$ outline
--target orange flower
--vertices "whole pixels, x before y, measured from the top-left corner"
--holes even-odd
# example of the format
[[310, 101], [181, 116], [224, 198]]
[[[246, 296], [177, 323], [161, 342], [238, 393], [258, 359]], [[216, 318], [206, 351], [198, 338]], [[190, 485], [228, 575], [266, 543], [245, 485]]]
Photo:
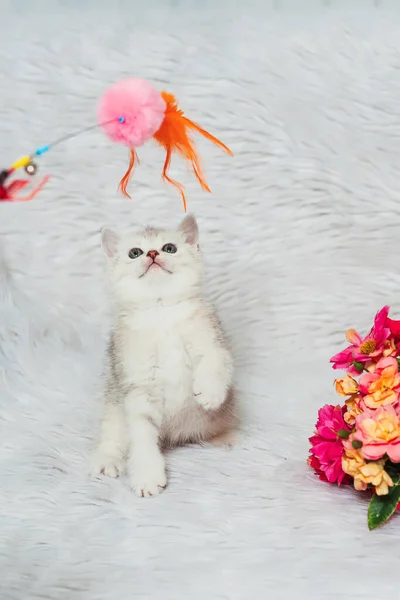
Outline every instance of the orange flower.
[[348, 398], [345, 402], [347, 410], [344, 414], [344, 419], [347, 424], [352, 425], [355, 423], [355, 417], [362, 412], [359, 407], [360, 397], [358, 393], [359, 389], [358, 382], [347, 374], [343, 379], [336, 379], [335, 384], [336, 392], [342, 396], [348, 396]]
[[366, 463], [359, 450], [348, 447], [345, 451], [342, 461], [342, 467], [343, 471], [354, 479], [354, 488], [359, 491], [363, 491], [367, 489], [368, 485], [372, 485], [375, 489], [376, 495], [387, 495], [389, 488], [393, 486], [393, 481], [384, 468], [385, 460], [381, 460], [373, 462]]
[[380, 407], [376, 410], [365, 409], [356, 419], [356, 430], [354, 434], [354, 439], [362, 443], [361, 454], [368, 460], [378, 460], [387, 455], [392, 462], [400, 463], [400, 421], [399, 416], [392, 405]]
[[366, 406], [373, 409], [377, 409], [381, 406], [393, 404], [397, 403], [399, 399], [400, 387], [400, 374], [398, 370], [398, 364], [396, 359], [392, 357], [387, 357], [379, 360], [373, 373], [365, 373], [361, 376], [359, 385]]
[[353, 395], [358, 393], [358, 385], [357, 381], [347, 374], [344, 379], [335, 379], [335, 385], [336, 391], [339, 395], [344, 396], [348, 396]]
[[[357, 477], [357, 483], [363, 483], [372, 485], [375, 489], [376, 494], [380, 496], [388, 494], [389, 488], [393, 486], [393, 482], [391, 478], [384, 469], [384, 460], [379, 460], [381, 461], [368, 463], [360, 467], [359, 474]], [[357, 489], [356, 484], [354, 489]]]
[[346, 407], [347, 405], [347, 410], [344, 414], [344, 419], [347, 424], [351, 426], [355, 425], [355, 420], [358, 415], [362, 413], [362, 409], [361, 409], [359, 404], [360, 396], [355, 394], [349, 398], [345, 401]]
[[[359, 450], [354, 449], [348, 441], [345, 445], [345, 452], [342, 459], [342, 468], [344, 472], [354, 478], [358, 477], [361, 466], [362, 467], [366, 464], [365, 460], [362, 456]], [[366, 489], [366, 486], [362, 489]]]

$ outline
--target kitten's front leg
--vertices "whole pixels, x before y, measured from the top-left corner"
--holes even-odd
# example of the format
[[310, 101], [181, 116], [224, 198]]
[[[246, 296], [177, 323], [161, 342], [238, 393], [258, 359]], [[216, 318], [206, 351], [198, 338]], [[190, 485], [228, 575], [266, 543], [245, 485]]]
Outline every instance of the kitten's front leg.
[[216, 410], [222, 405], [226, 398], [228, 390], [232, 383], [232, 376], [233, 368], [231, 356], [225, 348], [216, 348], [204, 353], [195, 363], [193, 378], [193, 391], [196, 401], [206, 410]]
[[93, 476], [101, 474], [111, 477], [117, 477], [124, 471], [124, 461], [127, 448], [126, 429], [124, 410], [122, 404], [110, 398], [106, 394], [105, 405], [105, 413], [102, 421], [100, 439], [98, 446], [92, 458], [91, 472]]
[[144, 497], [150, 497], [159, 494], [166, 486], [165, 459], [159, 448], [159, 430], [161, 423], [161, 416], [155, 403], [150, 403], [147, 393], [139, 389], [135, 389], [126, 396], [125, 404], [128, 423], [128, 431], [130, 446], [130, 451], [128, 461], [128, 473], [131, 486], [137, 496]]

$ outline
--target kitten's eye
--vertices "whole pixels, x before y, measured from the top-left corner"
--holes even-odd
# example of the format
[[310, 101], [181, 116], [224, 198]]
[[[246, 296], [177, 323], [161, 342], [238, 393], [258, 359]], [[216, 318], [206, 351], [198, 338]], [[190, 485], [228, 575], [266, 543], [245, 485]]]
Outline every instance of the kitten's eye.
[[129, 258], [133, 259], [137, 258], [144, 253], [143, 252], [140, 248], [132, 248], [129, 252]]
[[177, 248], [174, 244], [170, 243], [163, 245], [162, 251], [166, 252], [167, 253], [173, 254], [177, 252]]

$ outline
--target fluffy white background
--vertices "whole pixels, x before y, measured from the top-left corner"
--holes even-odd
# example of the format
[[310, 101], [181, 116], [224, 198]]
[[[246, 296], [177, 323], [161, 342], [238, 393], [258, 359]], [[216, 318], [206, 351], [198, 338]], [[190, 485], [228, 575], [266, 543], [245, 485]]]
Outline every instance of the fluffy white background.
[[204, 195], [178, 163], [173, 174], [187, 182], [189, 209], [198, 215], [207, 263], [209, 292], [218, 304], [235, 351], [244, 422], [240, 444], [233, 450], [186, 448], [170, 454], [170, 488], [156, 499], [134, 498], [125, 480], [89, 480], [88, 457], [96, 436], [100, 411], [97, 389], [109, 316], [98, 230], [107, 223], [125, 230], [148, 223], [172, 224], [182, 216], [179, 196], [160, 183], [161, 152], [147, 146], [132, 185], [133, 201], [119, 197], [115, 188], [126, 165], [126, 150], [110, 144], [98, 131], [85, 135], [53, 151], [41, 161], [42, 172], [54, 174], [50, 184], [32, 204], [1, 205], [0, 358], [0, 595], [2, 600], [151, 598], [158, 600], [196, 599], [385, 598], [398, 584], [399, 519], [373, 534], [367, 531], [365, 502], [350, 491], [322, 485], [306, 467], [307, 447], [319, 405], [335, 400], [328, 358], [343, 345], [343, 331], [351, 325], [365, 331], [377, 309], [387, 302], [399, 316], [400, 148], [400, 18], [394, 2], [339, 2], [160, 0], [146, 2], [43, 1], [14, 3], [2, 0], [0, 24], [0, 164], [6, 165], [20, 153], [94, 121], [96, 100], [107, 85], [126, 75], [142, 76], [175, 92], [186, 112], [232, 147], [236, 158], [230, 159], [206, 143], [199, 142], [213, 196]]

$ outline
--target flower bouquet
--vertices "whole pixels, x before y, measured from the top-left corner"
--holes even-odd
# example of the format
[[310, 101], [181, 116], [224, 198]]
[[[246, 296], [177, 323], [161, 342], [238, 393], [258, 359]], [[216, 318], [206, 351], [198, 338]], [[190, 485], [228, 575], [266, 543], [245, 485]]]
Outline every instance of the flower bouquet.
[[335, 380], [336, 392], [345, 399], [342, 406], [325, 405], [319, 411], [314, 435], [309, 440], [311, 445], [308, 463], [321, 480], [340, 485], [353, 484], [355, 489], [369, 493], [371, 497], [368, 509], [368, 527], [374, 529], [389, 519], [400, 504], [400, 322], [388, 318], [389, 307], [385, 306], [376, 315], [372, 329], [366, 337], [362, 337], [353, 329], [347, 330], [346, 337], [350, 345], [345, 349], [331, 358], [333, 369], [346, 371], [344, 377]]

